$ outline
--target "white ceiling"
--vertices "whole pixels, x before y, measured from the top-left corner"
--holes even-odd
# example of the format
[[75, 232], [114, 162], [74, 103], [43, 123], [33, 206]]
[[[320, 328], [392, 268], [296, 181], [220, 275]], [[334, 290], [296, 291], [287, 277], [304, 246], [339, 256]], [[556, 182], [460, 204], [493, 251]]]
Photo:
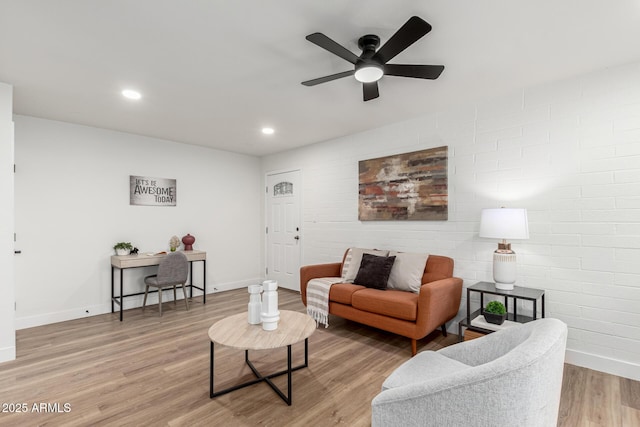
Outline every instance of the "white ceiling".
[[[254, 155], [264, 155], [373, 128], [495, 94], [640, 59], [640, 0], [321, 0], [0, 0], [0, 81], [14, 85], [14, 113], [110, 129]], [[385, 41], [413, 14], [430, 22], [434, 30], [391, 61], [397, 63], [444, 64], [446, 69], [437, 81], [384, 76], [380, 83], [380, 98], [363, 103], [361, 85], [351, 77], [312, 87], [304, 87], [299, 82], [351, 69], [352, 65], [305, 40], [307, 34], [319, 31], [358, 54], [357, 38], [371, 32]], [[143, 92], [143, 100], [134, 103], [121, 97], [120, 90], [131, 87]], [[259, 131], [265, 125], [276, 127], [276, 134], [266, 137]]]

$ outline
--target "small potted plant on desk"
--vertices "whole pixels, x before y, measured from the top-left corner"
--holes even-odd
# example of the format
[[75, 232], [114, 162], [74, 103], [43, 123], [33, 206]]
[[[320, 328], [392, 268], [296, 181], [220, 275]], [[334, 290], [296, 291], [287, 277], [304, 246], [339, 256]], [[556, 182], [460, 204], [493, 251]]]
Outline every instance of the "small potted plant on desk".
[[507, 312], [505, 306], [501, 302], [497, 301], [492, 301], [488, 303], [483, 311], [484, 316], [486, 321], [493, 324], [500, 325], [505, 321], [507, 316]]
[[128, 242], [118, 242], [118, 243], [114, 245], [114, 251], [115, 249], [117, 255], [129, 255], [131, 251], [133, 248], [132, 244]]

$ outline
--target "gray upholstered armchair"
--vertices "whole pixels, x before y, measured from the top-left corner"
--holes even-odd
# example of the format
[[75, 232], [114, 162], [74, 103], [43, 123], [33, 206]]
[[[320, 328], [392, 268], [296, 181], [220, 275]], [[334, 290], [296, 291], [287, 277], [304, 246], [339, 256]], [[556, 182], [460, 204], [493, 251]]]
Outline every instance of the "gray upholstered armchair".
[[382, 390], [372, 401], [372, 426], [493, 426], [498, 425], [521, 426], [556, 426], [561, 392], [567, 331], [566, 325], [559, 320], [547, 318], [508, 328], [471, 341], [457, 344], [435, 352], [423, 351], [397, 368], [383, 383]]
[[189, 310], [185, 286], [188, 276], [188, 260], [185, 254], [181, 252], [172, 252], [162, 259], [159, 265], [157, 274], [145, 277], [144, 281], [146, 285], [142, 309], [146, 307], [147, 295], [150, 287], [158, 287], [159, 309], [160, 316], [162, 316], [162, 293], [164, 288], [172, 287], [174, 296], [174, 304], [177, 298], [176, 291], [176, 286], [182, 287], [186, 309]]

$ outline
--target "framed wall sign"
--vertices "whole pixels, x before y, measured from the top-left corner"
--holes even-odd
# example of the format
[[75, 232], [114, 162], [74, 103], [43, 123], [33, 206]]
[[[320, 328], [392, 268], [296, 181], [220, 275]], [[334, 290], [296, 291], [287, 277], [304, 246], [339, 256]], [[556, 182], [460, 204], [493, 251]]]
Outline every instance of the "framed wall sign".
[[176, 180], [172, 179], [137, 176], [130, 176], [130, 205], [161, 206], [176, 206], [177, 196]]

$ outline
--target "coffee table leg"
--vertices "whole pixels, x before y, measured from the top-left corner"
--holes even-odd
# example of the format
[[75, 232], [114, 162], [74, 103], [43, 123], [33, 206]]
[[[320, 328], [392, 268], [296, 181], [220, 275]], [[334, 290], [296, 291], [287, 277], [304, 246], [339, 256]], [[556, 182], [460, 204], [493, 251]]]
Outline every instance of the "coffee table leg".
[[[295, 367], [292, 366], [292, 346], [287, 344], [287, 369], [265, 376], [260, 373], [251, 362], [248, 355], [248, 350], [245, 350], [245, 361], [257, 378], [241, 384], [236, 385], [214, 393], [214, 344], [211, 340], [210, 353], [210, 398], [214, 398], [223, 394], [261, 382], [266, 382], [287, 405], [291, 406], [292, 402], [292, 372], [307, 367], [308, 367], [308, 339], [305, 339], [305, 363]], [[270, 379], [280, 376], [287, 374], [288, 395], [285, 395]]]
[[210, 398], [214, 398], [214, 345], [213, 341], [211, 341], [210, 348]]
[[288, 361], [288, 395], [286, 401], [286, 402], [290, 407], [292, 403], [292, 354], [291, 345], [287, 345]]

